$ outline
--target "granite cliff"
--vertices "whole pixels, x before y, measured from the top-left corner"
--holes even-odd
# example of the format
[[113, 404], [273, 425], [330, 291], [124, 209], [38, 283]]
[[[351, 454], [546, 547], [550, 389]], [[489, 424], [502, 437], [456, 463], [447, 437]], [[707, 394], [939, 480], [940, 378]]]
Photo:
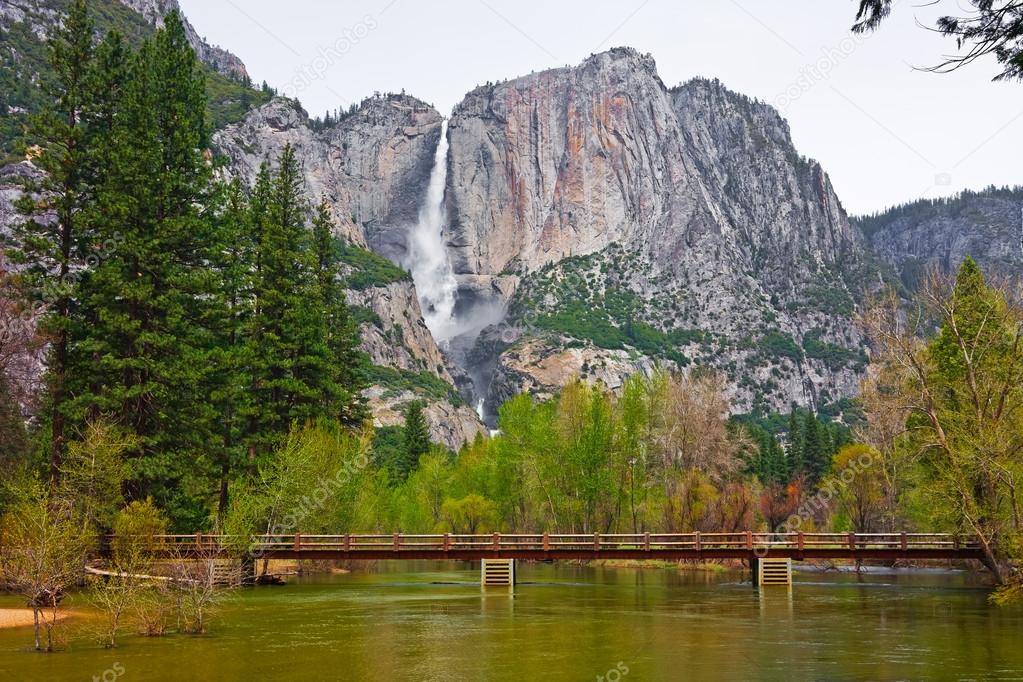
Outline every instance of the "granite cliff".
[[511, 334], [483, 334], [467, 354], [476, 369], [495, 366], [494, 381], [478, 370], [477, 380], [495, 404], [518, 388], [546, 384], [528, 369], [574, 345], [590, 349], [564, 361], [581, 374], [618, 376], [656, 362], [680, 367], [694, 362], [719, 368], [731, 375], [739, 407], [783, 408], [791, 402], [814, 405], [854, 392], [863, 360], [862, 343], [849, 318], [867, 272], [864, 239], [848, 219], [823, 168], [795, 152], [786, 122], [770, 107], [727, 90], [717, 81], [696, 80], [672, 89], [665, 87], [650, 56], [622, 47], [589, 58], [577, 67], [557, 69], [474, 90], [456, 107], [450, 124], [449, 247], [461, 283], [462, 315], [506, 305]]

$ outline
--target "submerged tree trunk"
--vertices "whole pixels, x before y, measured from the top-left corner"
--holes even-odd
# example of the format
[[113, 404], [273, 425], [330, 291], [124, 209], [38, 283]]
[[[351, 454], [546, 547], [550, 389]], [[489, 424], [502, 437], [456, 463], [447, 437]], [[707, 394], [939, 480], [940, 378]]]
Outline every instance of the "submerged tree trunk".
[[35, 651], [41, 651], [41, 640], [40, 633], [41, 635], [40, 609], [37, 605], [33, 604], [32, 609], [33, 609], [34, 627], [34, 635]]

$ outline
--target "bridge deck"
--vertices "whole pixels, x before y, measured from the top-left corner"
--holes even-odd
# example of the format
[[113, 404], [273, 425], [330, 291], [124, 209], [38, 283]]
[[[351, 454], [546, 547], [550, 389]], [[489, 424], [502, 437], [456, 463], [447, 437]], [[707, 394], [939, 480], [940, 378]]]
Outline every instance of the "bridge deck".
[[511, 534], [366, 535], [362, 534], [336, 535], [260, 535], [245, 539], [237, 536], [199, 535], [165, 535], [157, 538], [159, 552], [166, 556], [243, 553], [262, 558], [365, 561], [388, 560], [477, 560], [494, 558], [544, 560], [645, 559], [675, 560], [779, 558], [806, 559], [979, 559], [982, 555], [979, 543], [974, 537], [946, 534], [891, 533], [884, 534], [715, 532], [678, 534]]

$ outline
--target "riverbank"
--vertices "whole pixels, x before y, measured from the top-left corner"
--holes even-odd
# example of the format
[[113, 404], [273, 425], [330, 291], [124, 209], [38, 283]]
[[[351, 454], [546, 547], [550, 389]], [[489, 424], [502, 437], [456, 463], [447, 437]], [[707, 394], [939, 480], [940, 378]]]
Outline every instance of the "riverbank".
[[659, 560], [607, 559], [584, 562], [580, 565], [597, 568], [648, 569], [673, 570], [684, 572], [707, 572], [718, 573], [733, 570], [740, 570], [744, 567], [739, 563], [729, 565], [717, 563], [684, 561], [680, 562]]
[[[34, 622], [33, 610], [25, 608], [0, 608], [0, 629], [7, 629], [27, 627], [33, 626]], [[58, 622], [66, 620], [71, 614], [64, 612], [58, 616]]]

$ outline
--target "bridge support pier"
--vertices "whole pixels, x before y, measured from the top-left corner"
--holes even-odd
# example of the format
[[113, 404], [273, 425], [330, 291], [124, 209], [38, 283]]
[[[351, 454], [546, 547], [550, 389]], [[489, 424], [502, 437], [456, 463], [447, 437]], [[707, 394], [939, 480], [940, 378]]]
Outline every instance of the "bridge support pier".
[[758, 558], [753, 564], [756, 577], [756, 583], [759, 586], [770, 585], [785, 585], [787, 586], [792, 584], [792, 560], [787, 558]]
[[515, 560], [511, 559], [483, 559], [481, 566], [481, 583], [484, 587], [489, 586], [514, 586], [516, 575], [515, 566]]

